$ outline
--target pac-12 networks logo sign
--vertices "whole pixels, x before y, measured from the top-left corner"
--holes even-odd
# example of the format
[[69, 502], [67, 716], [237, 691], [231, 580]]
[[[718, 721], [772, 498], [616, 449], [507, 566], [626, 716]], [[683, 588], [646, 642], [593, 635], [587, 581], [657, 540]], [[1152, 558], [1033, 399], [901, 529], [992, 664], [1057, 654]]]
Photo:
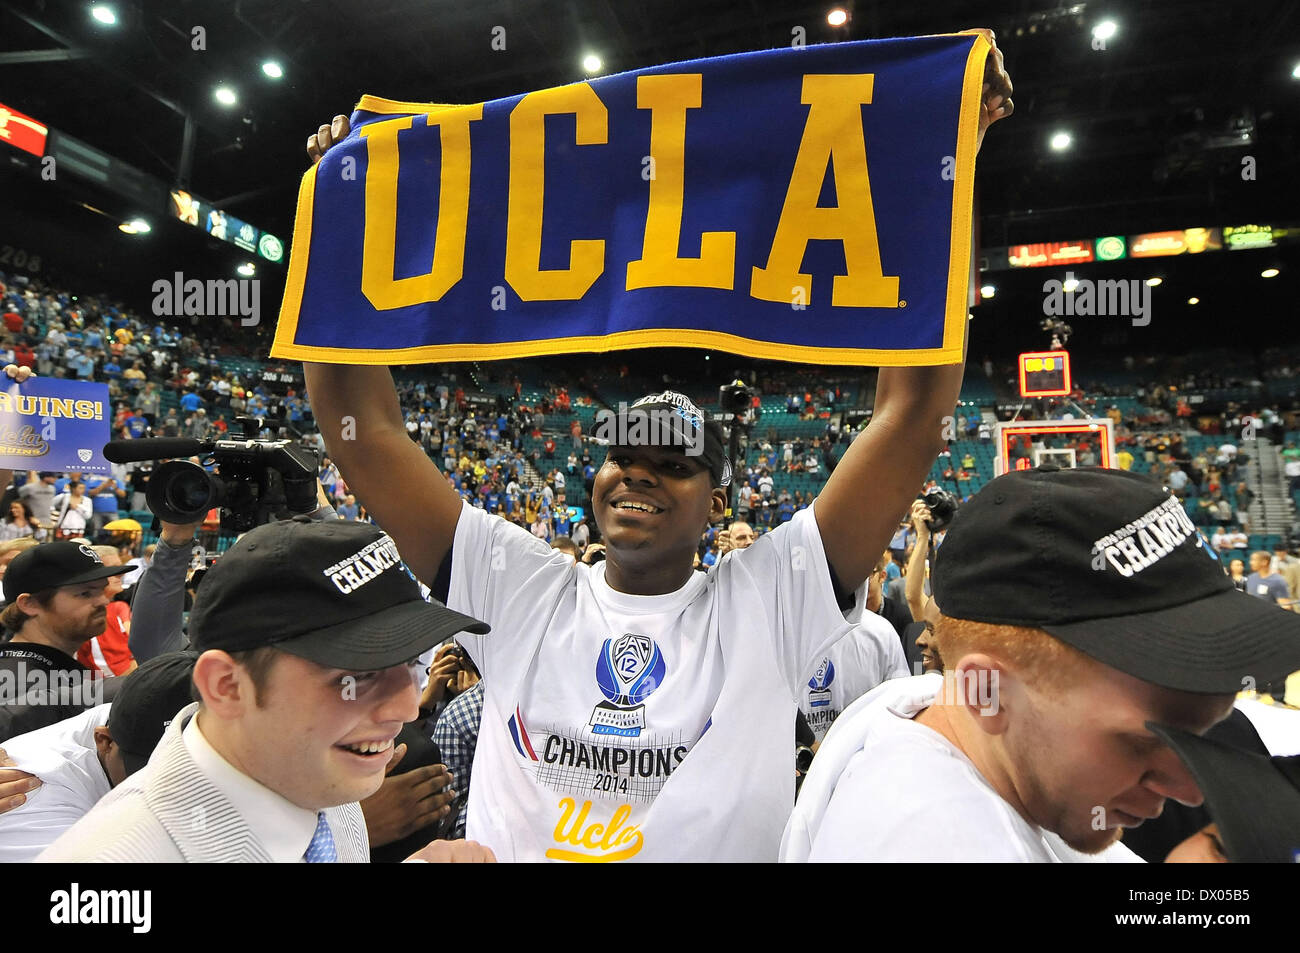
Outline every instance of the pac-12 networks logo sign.
[[667, 668], [661, 652], [655, 641], [645, 636], [627, 633], [615, 639], [605, 639], [596, 663], [596, 682], [606, 700], [595, 707], [589, 724], [594, 734], [638, 737], [646, 725], [643, 701], [662, 683]]
[[808, 681], [809, 693], [809, 705], [813, 708], [828, 707], [831, 702], [831, 693], [829, 688], [835, 677], [835, 670], [830, 658], [826, 657], [822, 661], [812, 678]]

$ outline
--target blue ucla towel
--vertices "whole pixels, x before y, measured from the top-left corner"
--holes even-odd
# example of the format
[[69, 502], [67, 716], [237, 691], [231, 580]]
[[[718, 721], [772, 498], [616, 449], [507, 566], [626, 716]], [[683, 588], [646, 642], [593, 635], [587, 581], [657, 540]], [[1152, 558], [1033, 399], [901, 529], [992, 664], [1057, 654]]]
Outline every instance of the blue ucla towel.
[[489, 359], [659, 346], [712, 348], [758, 358], [837, 364], [918, 365], [960, 361], [968, 294], [974, 154], [987, 41], [975, 33], [753, 52], [656, 67], [470, 106], [394, 102], [365, 95], [351, 118], [352, 132], [302, 179], [287, 284], [272, 356], [313, 361], [382, 364]]

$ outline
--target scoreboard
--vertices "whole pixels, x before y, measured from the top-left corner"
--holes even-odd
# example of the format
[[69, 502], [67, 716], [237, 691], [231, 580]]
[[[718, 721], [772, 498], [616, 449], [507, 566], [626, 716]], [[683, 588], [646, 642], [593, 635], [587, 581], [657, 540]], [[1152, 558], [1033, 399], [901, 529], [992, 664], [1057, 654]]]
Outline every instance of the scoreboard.
[[1028, 352], [1020, 354], [1018, 359], [1020, 396], [1024, 398], [1060, 396], [1067, 396], [1072, 390], [1069, 355], [1064, 349], [1045, 352]]

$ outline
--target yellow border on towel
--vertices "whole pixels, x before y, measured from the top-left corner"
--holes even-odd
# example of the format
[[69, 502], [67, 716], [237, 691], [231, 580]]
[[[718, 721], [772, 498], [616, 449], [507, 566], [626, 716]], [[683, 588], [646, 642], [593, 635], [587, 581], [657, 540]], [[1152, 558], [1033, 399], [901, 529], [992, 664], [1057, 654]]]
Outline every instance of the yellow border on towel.
[[[305, 172], [300, 188], [285, 291], [270, 356], [316, 362], [382, 365], [522, 358], [570, 352], [602, 352], [653, 347], [684, 347], [714, 349], [752, 358], [804, 363], [867, 366], [918, 366], [956, 363], [962, 361], [968, 305], [975, 153], [984, 66], [991, 45], [979, 33], [962, 32], [975, 37], [966, 63], [958, 126], [949, 269], [942, 347], [901, 350], [800, 346], [764, 341], [713, 331], [653, 328], [599, 335], [489, 343], [437, 344], [406, 348], [342, 348], [294, 344], [305, 283], [311, 236], [317, 165]], [[459, 107], [443, 104], [403, 102], [364, 94], [355, 108], [381, 114], [426, 114]]]

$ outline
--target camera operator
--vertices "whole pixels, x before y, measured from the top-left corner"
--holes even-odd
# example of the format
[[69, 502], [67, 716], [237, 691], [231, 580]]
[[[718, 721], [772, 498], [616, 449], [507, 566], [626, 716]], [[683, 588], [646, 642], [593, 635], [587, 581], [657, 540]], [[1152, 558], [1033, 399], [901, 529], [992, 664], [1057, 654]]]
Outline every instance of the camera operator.
[[[939, 544], [938, 533], [931, 533], [936, 522], [935, 517], [925, 499], [939, 499], [938, 494], [951, 498], [950, 494], [940, 490], [936, 490], [912, 503], [910, 514], [911, 525], [916, 535], [904, 580], [907, 604], [915, 621], [925, 619], [927, 606], [930, 601], [928, 570], [932, 539], [936, 549]], [[947, 520], [939, 523], [940, 533], [946, 531]]]

